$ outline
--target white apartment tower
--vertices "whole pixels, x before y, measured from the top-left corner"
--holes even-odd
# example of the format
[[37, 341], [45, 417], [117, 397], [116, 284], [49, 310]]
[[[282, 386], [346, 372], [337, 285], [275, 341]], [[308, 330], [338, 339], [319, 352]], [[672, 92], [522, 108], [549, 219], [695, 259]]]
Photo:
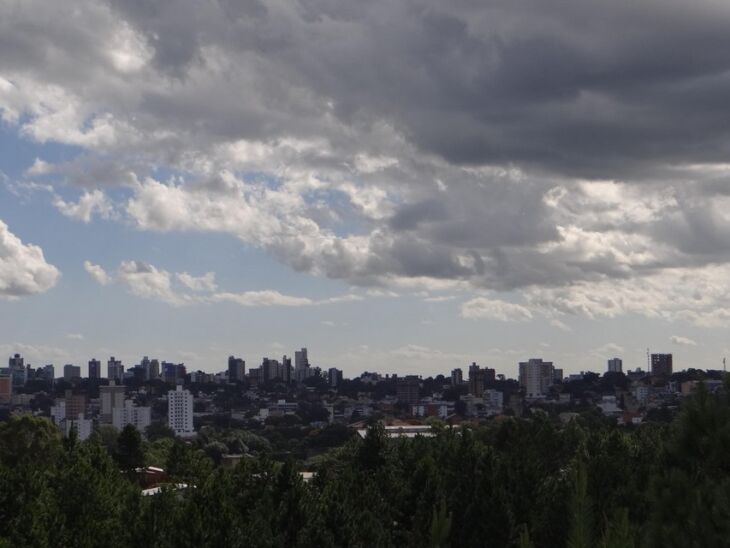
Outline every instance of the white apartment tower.
[[538, 358], [536, 359], [530, 359], [526, 362], [519, 362], [519, 381], [520, 385], [525, 391], [525, 397], [529, 399], [538, 399], [544, 397], [553, 383], [554, 373], [553, 362], [546, 362]]
[[151, 407], [146, 407], [136, 406], [132, 400], [126, 400], [123, 407], [118, 407], [113, 409], [113, 423], [114, 427], [121, 431], [127, 424], [132, 424], [139, 432], [144, 433], [146, 429], [151, 423]]
[[172, 390], [168, 392], [168, 423], [170, 428], [174, 431], [176, 436], [189, 436], [194, 434], [193, 423], [193, 395], [179, 384], [174, 391]]

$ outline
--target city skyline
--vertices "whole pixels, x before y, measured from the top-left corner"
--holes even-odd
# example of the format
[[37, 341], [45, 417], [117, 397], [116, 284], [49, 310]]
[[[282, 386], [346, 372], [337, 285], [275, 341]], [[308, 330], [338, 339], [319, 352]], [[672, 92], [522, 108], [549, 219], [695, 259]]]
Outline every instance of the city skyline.
[[[313, 375], [327, 378], [328, 372], [335, 370], [341, 377], [354, 379], [364, 375], [375, 374], [385, 376], [415, 377], [422, 378], [442, 376], [450, 380], [471, 378], [470, 370], [490, 370], [492, 382], [495, 375], [507, 379], [521, 379], [524, 366], [532, 363], [549, 365], [551, 371], [556, 371], [560, 379], [587, 373], [640, 373], [669, 376], [673, 372], [704, 369], [681, 363], [673, 368], [673, 354], [647, 351], [644, 364], [635, 366], [624, 365], [624, 360], [617, 356], [606, 359], [602, 366], [593, 365], [577, 372], [568, 371], [551, 361], [533, 356], [515, 364], [515, 370], [501, 370], [481, 362], [445, 364], [442, 371], [404, 371], [392, 368], [388, 370], [365, 369], [358, 371], [347, 371], [330, 364], [323, 364], [308, 360], [308, 348], [303, 347], [290, 354], [283, 354], [280, 361], [278, 356], [265, 356], [257, 360], [247, 360], [239, 355], [232, 354], [227, 357], [223, 366], [214, 365], [207, 369], [198, 369], [164, 358], [145, 355], [141, 358], [127, 362], [114, 356], [109, 357], [102, 369], [102, 361], [93, 356], [86, 362], [75, 364], [32, 363], [18, 352], [8, 357], [10, 372], [20, 362], [20, 369], [31, 368], [38, 371], [41, 378], [50, 378], [43, 370], [56, 371], [55, 379], [71, 380], [66, 376], [72, 375], [78, 380], [83, 378], [114, 381], [120, 385], [134, 377], [134, 369], [141, 369], [145, 380], [166, 378], [165, 366], [181, 370], [172, 374], [179, 384], [193, 373], [204, 373], [213, 377], [225, 376], [229, 382], [238, 382], [264, 374], [260, 370], [273, 366], [277, 376], [286, 382], [299, 383]], [[707, 367], [707, 371], [727, 371], [724, 358], [720, 368]], [[300, 368], [307, 369], [308, 374], [300, 377], [295, 374]], [[287, 367], [289, 373], [281, 375]], [[552, 372], [547, 377], [554, 377]]]
[[222, 369], [228, 354], [242, 355], [251, 364], [306, 346], [316, 350], [316, 363], [354, 374], [365, 370], [433, 375], [475, 362], [512, 376], [519, 362], [541, 355], [569, 373], [594, 368], [619, 355], [627, 368], [646, 367], [646, 351], [673, 354], [677, 366], [719, 370], [730, 351], [730, 213], [726, 152], [730, 138], [723, 99], [728, 82], [730, 6], [708, 0], [593, 3], [569, 0], [552, 7], [536, 0], [447, 5], [429, 0], [406, 2], [183, 3], [179, 6], [75, 0], [74, 8], [32, 0], [0, 4], [0, 259], [0, 355], [20, 353], [36, 366], [75, 364], [116, 356], [129, 365], [148, 354], [210, 372]]

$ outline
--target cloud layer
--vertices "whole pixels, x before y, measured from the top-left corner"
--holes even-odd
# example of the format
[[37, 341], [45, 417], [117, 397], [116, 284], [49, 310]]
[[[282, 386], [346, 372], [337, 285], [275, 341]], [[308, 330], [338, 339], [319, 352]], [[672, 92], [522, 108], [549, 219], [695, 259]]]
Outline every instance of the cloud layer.
[[[74, 144], [82, 153], [56, 165], [40, 158], [27, 172], [27, 180], [77, 188], [77, 198], [52, 198], [61, 213], [88, 223], [96, 216], [129, 223], [140, 230], [221, 232], [265, 250], [293, 269], [365, 286], [490, 290], [490, 297], [476, 296], [462, 307], [463, 317], [523, 321], [542, 311], [557, 325], [562, 314], [615, 317], [627, 313], [714, 326], [728, 324], [726, 271], [730, 262], [729, 122], [726, 101], [730, 80], [730, 5], [709, 0], [585, 1], [498, 0], [471, 2], [327, 0], [163, 3], [75, 0], [74, 8], [32, 0], [0, 7], [0, 109], [2, 118], [28, 140]], [[115, 276], [135, 294], [179, 304], [201, 292], [215, 292], [212, 280], [170, 275], [151, 266], [125, 262]], [[221, 291], [216, 299], [242, 303], [272, 301], [295, 303], [297, 298], [271, 294], [234, 296]], [[493, 296], [514, 291], [520, 303]], [[103, 284], [104, 276], [93, 268], [89, 271]]]

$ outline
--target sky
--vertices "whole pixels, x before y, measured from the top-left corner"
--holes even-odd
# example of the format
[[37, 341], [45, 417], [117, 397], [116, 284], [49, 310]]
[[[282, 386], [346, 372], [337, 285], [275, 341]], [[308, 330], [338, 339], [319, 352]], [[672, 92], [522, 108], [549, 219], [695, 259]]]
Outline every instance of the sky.
[[69, 0], [0, 0], [0, 356], [20, 352], [34, 365], [76, 363], [115, 356], [131, 367], [145, 355], [212, 372], [223, 370], [231, 353], [244, 358], [250, 367], [306, 346], [314, 366], [342, 368], [347, 376], [372, 371], [433, 375], [476, 362], [515, 378], [520, 360], [539, 356], [570, 372], [604, 370], [607, 358], [623, 357], [625, 368], [646, 367], [646, 351], [674, 353], [675, 368], [719, 368], [730, 349], [730, 108], [730, 4], [716, 0], [485, 0], [285, 0]]

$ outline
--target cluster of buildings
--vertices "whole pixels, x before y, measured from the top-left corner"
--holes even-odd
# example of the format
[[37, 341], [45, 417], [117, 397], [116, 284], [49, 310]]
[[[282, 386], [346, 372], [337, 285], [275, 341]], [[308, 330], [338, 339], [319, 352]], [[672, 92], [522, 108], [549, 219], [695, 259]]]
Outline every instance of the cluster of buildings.
[[[281, 360], [264, 357], [259, 366], [248, 369], [243, 358], [229, 356], [226, 370], [213, 374], [200, 371], [187, 373], [185, 365], [145, 357], [136, 365], [125, 370], [121, 361], [111, 356], [106, 364], [106, 376], [102, 378], [102, 363], [94, 358], [88, 362], [88, 376], [82, 380], [80, 367], [70, 364], [63, 366], [63, 387], [55, 377], [53, 364], [34, 369], [18, 354], [10, 357], [7, 368], [0, 368], [0, 406], [15, 410], [32, 409], [39, 390], [56, 383], [53, 402], [47, 412], [62, 431], [69, 432], [73, 428], [83, 440], [99, 425], [110, 425], [120, 430], [130, 424], [143, 433], [154, 421], [166, 423], [177, 436], [195, 436], [194, 419], [210, 414], [230, 413], [232, 419], [266, 421], [274, 417], [302, 414], [302, 403], [310, 412], [309, 423], [319, 425], [336, 422], [352, 424], [374, 415], [403, 418], [417, 422], [433, 417], [448, 421], [484, 419], [506, 414], [519, 416], [530, 408], [560, 408], [569, 413], [572, 407], [591, 405], [608, 415], [633, 423], [640, 422], [648, 411], [692, 392], [696, 387], [697, 379], [680, 382], [673, 379], [672, 354], [652, 354], [649, 359], [650, 371], [624, 371], [621, 358], [608, 359], [605, 377], [612, 375], [621, 381], [595, 385], [599, 376], [593, 373], [565, 375], [552, 362], [537, 358], [518, 363], [518, 381], [496, 374], [496, 370], [473, 363], [465, 369], [453, 369], [449, 377], [423, 378], [417, 375], [397, 376], [367, 372], [347, 382], [339, 368], [325, 370], [310, 363], [306, 347], [294, 352], [293, 360], [285, 355]], [[240, 395], [240, 403], [222, 408], [215, 396], [224, 388]], [[718, 389], [720, 381], [705, 380], [709, 390]]]
[[[110, 425], [120, 431], [128, 425], [132, 425], [143, 435], [152, 422], [152, 408], [148, 405], [139, 405], [136, 400], [140, 394], [129, 392], [126, 386], [117, 384], [115, 380], [110, 380], [108, 385], [98, 385], [99, 398], [89, 398], [87, 393], [75, 391], [70, 389], [66, 390], [64, 396], [56, 399], [50, 409], [50, 415], [57, 426], [67, 435], [74, 428], [80, 440], [86, 440], [97, 426]], [[168, 401], [167, 422], [176, 435], [184, 437], [193, 435], [193, 395], [181, 385], [177, 385], [175, 390], [170, 390], [162, 397]]]
[[[184, 364], [161, 362], [144, 357], [139, 364], [126, 371], [121, 361], [112, 356], [107, 362], [107, 375], [102, 379], [101, 362], [95, 359], [88, 361], [88, 380], [91, 384], [84, 391], [77, 386], [82, 380], [81, 367], [71, 364], [64, 365], [62, 378], [69, 386], [60, 397], [55, 398], [49, 410], [49, 415], [60, 429], [67, 434], [74, 428], [81, 440], [88, 438], [96, 426], [109, 424], [120, 430], [130, 423], [143, 434], [152, 421], [151, 407], [137, 404], [135, 399], [144, 394], [144, 389], [139, 393], [129, 393], [125, 383], [133, 379], [144, 382], [158, 379], [170, 384], [177, 384], [177, 388], [168, 392], [166, 398], [169, 402], [167, 422], [177, 435], [184, 436], [193, 434], [193, 398], [191, 393], [178, 384], [185, 381], [187, 377]], [[0, 406], [30, 407], [36, 393], [27, 389], [34, 380], [53, 386], [57, 382], [54, 365], [48, 365], [35, 369], [18, 353], [8, 359], [8, 367], [0, 368]], [[89, 395], [91, 385], [98, 393], [98, 398]]]
[[[292, 359], [284, 355], [281, 361], [264, 357], [260, 366], [251, 369], [246, 374], [246, 365], [243, 359], [230, 356], [228, 360], [227, 381], [232, 382], [240, 382], [247, 381], [253, 386], [264, 385], [269, 382], [279, 381], [285, 383], [302, 383], [308, 379], [325, 375], [321, 368], [311, 366], [309, 361], [307, 348], [302, 348], [294, 352], [294, 362], [292, 366]], [[336, 387], [343, 379], [343, 371], [336, 368], [331, 368], [325, 373], [330, 386]]]

